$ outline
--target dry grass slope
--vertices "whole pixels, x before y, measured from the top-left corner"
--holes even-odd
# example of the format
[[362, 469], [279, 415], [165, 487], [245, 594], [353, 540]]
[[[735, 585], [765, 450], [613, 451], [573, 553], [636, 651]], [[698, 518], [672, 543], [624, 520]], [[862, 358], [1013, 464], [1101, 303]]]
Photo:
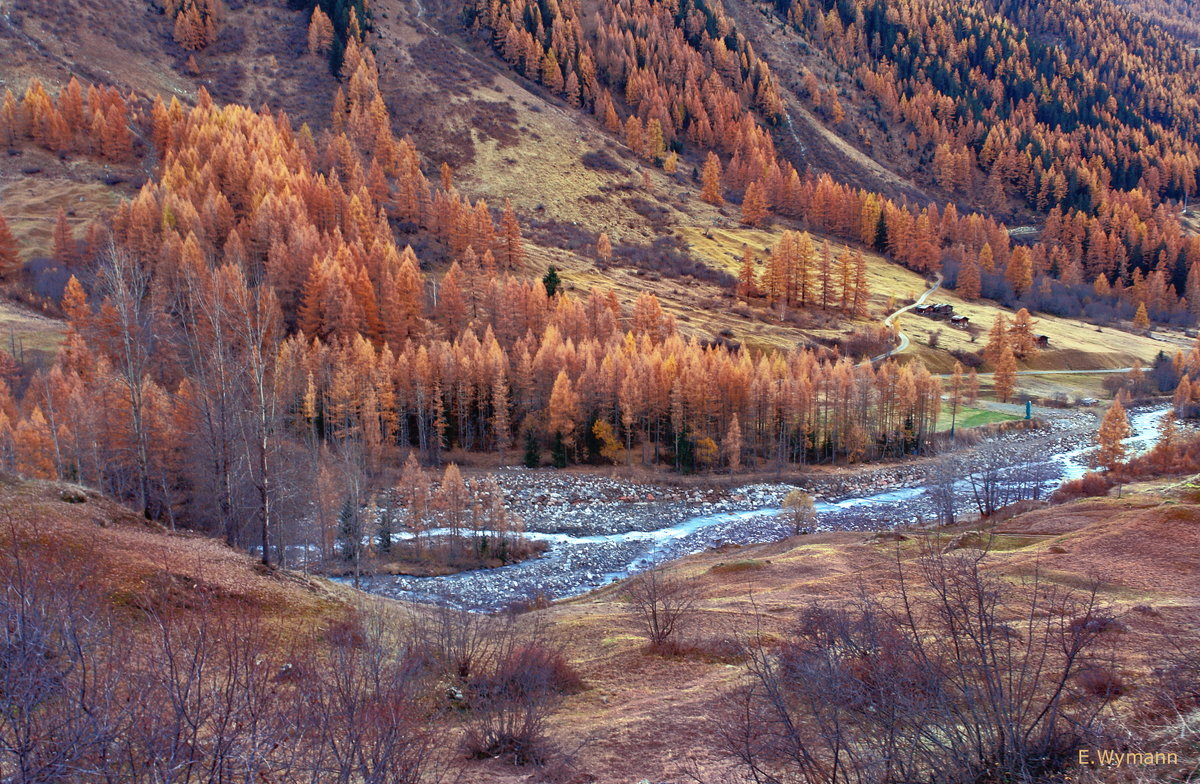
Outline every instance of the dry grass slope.
[[[287, 629], [334, 620], [346, 612], [353, 592], [327, 581], [282, 570], [263, 570], [251, 556], [235, 550], [217, 540], [185, 532], [170, 532], [91, 491], [62, 483], [16, 481], [0, 478], [0, 541], [7, 545], [14, 540], [56, 560], [55, 567], [88, 583], [89, 587], [118, 605], [148, 608], [165, 602], [184, 611], [216, 603], [246, 608]], [[85, 497], [82, 503], [63, 499]]]
[[[588, 687], [566, 698], [550, 725], [553, 737], [567, 749], [590, 737], [575, 763], [598, 784], [676, 780], [693, 768], [717, 780], [732, 771], [714, 747], [712, 719], [723, 711], [722, 693], [741, 681], [743, 671], [720, 641], [731, 636], [759, 633], [770, 639], [787, 630], [799, 610], [812, 604], [836, 607], [864, 591], [881, 596], [894, 588], [895, 558], [908, 562], [923, 552], [917, 539], [872, 541], [859, 533], [829, 533], [746, 547], [727, 547], [672, 563], [670, 572], [695, 579], [701, 598], [686, 652], [677, 658], [650, 654], [617, 585], [540, 611], [547, 623], [571, 642], [571, 659]], [[79, 578], [121, 607], [167, 602], [184, 612], [201, 605], [196, 596], [260, 611], [281, 628], [321, 628], [346, 618], [354, 592], [322, 580], [280, 570], [264, 571], [251, 558], [204, 537], [169, 532], [88, 491], [85, 503], [67, 503], [63, 492], [78, 493], [71, 485], [8, 480], [0, 482], [0, 541], [14, 536], [54, 558], [56, 568]], [[1039, 566], [1045, 578], [1065, 586], [1086, 586], [1094, 576], [1102, 580], [1102, 598], [1113, 606], [1122, 625], [1120, 673], [1133, 684], [1148, 671], [1164, 630], [1194, 640], [1200, 630], [1200, 494], [1186, 483], [1157, 482], [1124, 497], [1092, 499], [1030, 511], [957, 540], [959, 546], [976, 547], [994, 537], [991, 567], [1017, 581]], [[523, 780], [528, 772], [492, 761], [470, 761], [464, 773], [468, 780], [498, 784]], [[981, 529], [978, 523], [936, 533], [940, 543], [949, 543], [957, 534]], [[387, 612], [408, 612], [402, 604], [381, 600], [376, 604]]]

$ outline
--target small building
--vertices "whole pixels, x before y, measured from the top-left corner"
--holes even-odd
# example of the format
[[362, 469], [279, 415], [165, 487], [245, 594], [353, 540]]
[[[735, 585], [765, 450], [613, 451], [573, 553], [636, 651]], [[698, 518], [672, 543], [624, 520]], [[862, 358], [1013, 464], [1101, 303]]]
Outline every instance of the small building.
[[1041, 349], [1048, 348], [1050, 344], [1050, 340], [1048, 336], [1043, 334], [1035, 335], [1035, 342], [1037, 347]]
[[950, 317], [950, 325], [961, 328], [966, 328], [970, 322], [970, 317], [960, 314], [956, 314]]
[[954, 314], [954, 310], [952, 305], [943, 303], [937, 304], [926, 304], [917, 306], [912, 309], [914, 313], [938, 320], [946, 320], [951, 318]]

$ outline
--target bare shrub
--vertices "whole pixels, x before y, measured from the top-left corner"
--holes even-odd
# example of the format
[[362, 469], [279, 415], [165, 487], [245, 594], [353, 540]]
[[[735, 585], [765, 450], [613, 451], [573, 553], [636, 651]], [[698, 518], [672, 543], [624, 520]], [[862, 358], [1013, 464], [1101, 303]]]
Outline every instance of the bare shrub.
[[567, 660], [563, 647], [552, 639], [539, 618], [510, 616], [496, 621], [491, 660], [464, 684], [470, 710], [463, 744], [468, 754], [477, 758], [503, 758], [515, 765], [543, 766], [563, 756], [561, 750], [547, 736], [548, 722], [564, 695], [583, 689], [583, 680]]
[[745, 647], [736, 637], [725, 635], [705, 635], [692, 637], [669, 643], [667, 653], [675, 657], [711, 663], [733, 664], [745, 662], [747, 657]]
[[682, 240], [672, 235], [664, 235], [656, 238], [648, 245], [634, 244], [630, 242], [623, 242], [614, 245], [613, 254], [614, 260], [648, 273], [655, 273], [675, 278], [690, 277], [725, 288], [733, 288], [737, 279], [725, 271], [712, 268], [695, 258]]
[[465, 712], [464, 752], [474, 758], [503, 758], [517, 765], [543, 766], [563, 759], [562, 751], [547, 739], [548, 721], [564, 695], [583, 689], [583, 681], [567, 659], [564, 642], [553, 637], [536, 611], [488, 616], [442, 606], [415, 613], [408, 632], [415, 655], [431, 669], [452, 707]]
[[466, 748], [472, 756], [483, 758], [503, 757], [517, 765], [544, 765], [557, 752], [546, 736], [547, 722], [564, 694], [582, 687], [582, 681], [567, 663], [561, 652], [537, 643], [527, 643], [507, 651], [485, 674], [473, 678], [469, 684], [471, 715], [465, 738]]
[[911, 565], [897, 562], [898, 593], [889, 599], [866, 593], [848, 608], [811, 607], [801, 612], [791, 632], [776, 646], [759, 639], [748, 647], [750, 683], [733, 696], [730, 713], [717, 725], [726, 749], [757, 781], [794, 782], [1027, 781], [1070, 764], [1073, 752], [1092, 738], [1100, 711], [1120, 693], [1118, 680], [1105, 676], [1107, 663], [1100, 655], [1106, 624], [1094, 590], [1078, 593], [1041, 583], [1036, 576], [1017, 586], [983, 568], [983, 556], [958, 552], [947, 555], [926, 554]]
[[124, 703], [119, 697], [120, 664], [130, 646], [126, 638], [79, 588], [88, 578], [77, 572], [68, 580], [45, 565], [43, 554], [10, 546], [0, 553], [0, 780], [19, 782], [54, 782], [71, 780], [75, 770], [86, 770], [105, 754], [128, 721]]
[[[1153, 673], [1157, 688], [1153, 691], [1162, 706], [1168, 706], [1180, 717], [1200, 709], [1200, 650], [1192, 640], [1185, 639], [1178, 635], [1168, 635], [1164, 641], [1159, 665]], [[1200, 727], [1192, 726], [1192, 735], [1200, 739]]]
[[136, 604], [93, 592], [85, 569], [54, 560], [54, 555], [19, 545], [16, 534], [0, 544], [0, 780], [19, 782], [113, 782], [174, 784], [195, 781], [317, 781], [344, 784], [411, 784], [440, 781], [445, 770], [444, 727], [430, 698], [435, 674], [391, 617], [361, 609], [322, 632], [278, 629], [244, 601], [202, 593], [192, 601]]
[[894, 336], [888, 328], [859, 328], [836, 342], [843, 354], [850, 357], [871, 357], [880, 355], [892, 348], [894, 343]]
[[581, 159], [583, 165], [587, 168], [595, 171], [624, 173], [628, 170], [604, 150], [597, 150], [584, 153]]
[[497, 620], [488, 616], [458, 610], [443, 603], [426, 611], [415, 613], [411, 622], [410, 638], [416, 649], [444, 676], [466, 682], [495, 657]]
[[436, 719], [436, 705], [429, 704], [435, 674], [414, 651], [405, 635], [407, 630], [380, 612], [363, 612], [361, 625], [363, 645], [336, 646], [326, 654], [327, 660], [313, 663], [311, 677], [302, 680], [295, 694], [294, 716], [302, 717], [310, 736], [321, 740], [305, 757], [305, 769], [316, 780], [348, 784], [362, 782], [414, 784], [438, 777], [443, 771], [439, 752], [443, 746], [442, 732]]
[[505, 612], [511, 615], [518, 615], [545, 609], [551, 606], [553, 600], [544, 592], [540, 590], [535, 590], [528, 595], [522, 598], [515, 599], [505, 608]]
[[1106, 496], [1113, 485], [1112, 480], [1106, 475], [1096, 472], [1089, 472], [1081, 478], [1065, 482], [1052, 493], [1049, 500], [1053, 504], [1058, 504], [1086, 497]]
[[1097, 665], [1086, 668], [1079, 673], [1077, 681], [1079, 686], [1085, 694], [1098, 698], [1113, 699], [1125, 695], [1129, 689], [1121, 675], [1106, 667]]
[[694, 580], [673, 575], [661, 568], [655, 568], [634, 577], [627, 584], [624, 590], [624, 597], [653, 649], [666, 649], [683, 634], [694, 613], [699, 594], [698, 586]]

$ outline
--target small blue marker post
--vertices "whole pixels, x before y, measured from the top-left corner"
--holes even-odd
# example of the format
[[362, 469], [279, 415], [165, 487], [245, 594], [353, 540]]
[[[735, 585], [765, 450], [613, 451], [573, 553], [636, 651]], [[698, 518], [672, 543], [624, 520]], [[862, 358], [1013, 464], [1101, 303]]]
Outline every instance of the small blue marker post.
[[1032, 407], [1031, 400], [1026, 400], [1026, 408], [1025, 419], [1027, 420], [1031, 419]]

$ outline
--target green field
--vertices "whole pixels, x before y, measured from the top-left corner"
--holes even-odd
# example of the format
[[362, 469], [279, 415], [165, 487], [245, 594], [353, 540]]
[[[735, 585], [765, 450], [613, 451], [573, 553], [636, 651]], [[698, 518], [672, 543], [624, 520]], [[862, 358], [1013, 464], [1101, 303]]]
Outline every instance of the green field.
[[[997, 422], [1019, 419], [1023, 417], [1008, 413], [966, 406], [960, 406], [957, 413], [956, 428], [960, 429], [980, 426]], [[938, 430], [949, 430], [951, 423], [951, 408], [943, 403], [943, 408], [939, 415], [937, 426]]]

